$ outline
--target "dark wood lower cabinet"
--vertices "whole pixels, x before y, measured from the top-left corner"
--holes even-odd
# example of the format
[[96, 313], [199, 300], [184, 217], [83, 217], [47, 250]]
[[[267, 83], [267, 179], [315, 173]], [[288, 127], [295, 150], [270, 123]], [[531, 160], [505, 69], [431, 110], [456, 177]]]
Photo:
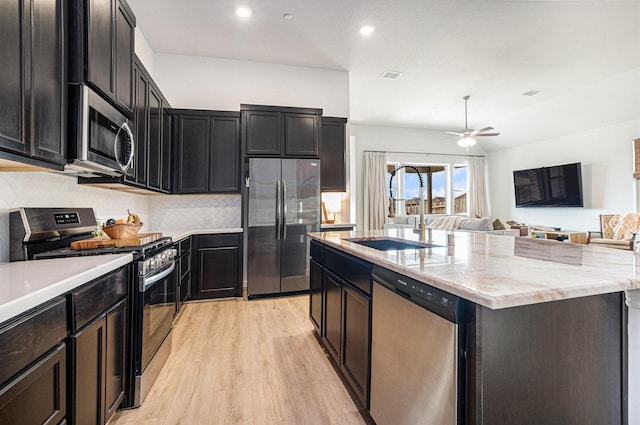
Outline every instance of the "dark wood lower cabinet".
[[325, 320], [325, 334], [322, 340], [335, 361], [339, 364], [341, 363], [341, 346], [342, 314], [342, 287], [341, 279], [333, 273], [325, 269], [323, 278], [324, 292]]
[[241, 279], [242, 271], [241, 234], [216, 234], [214, 235], [194, 235], [194, 251], [191, 277], [192, 287], [191, 295], [193, 299], [201, 299], [242, 296], [242, 284]]
[[73, 373], [72, 374], [72, 393], [75, 397], [71, 402], [72, 409], [71, 423], [86, 425], [104, 425], [119, 406], [124, 396], [124, 353], [126, 337], [126, 299], [123, 299], [84, 328], [71, 336]]
[[371, 298], [364, 295], [358, 290], [345, 283], [342, 287], [342, 306], [343, 318], [342, 323], [343, 353], [341, 365], [341, 369], [357, 395], [364, 406], [368, 406], [368, 401], [370, 370]]
[[66, 379], [66, 345], [62, 343], [56, 347], [53, 351], [45, 356], [0, 389], [0, 424], [41, 425], [62, 423], [65, 419], [67, 403], [66, 396], [67, 392]]
[[310, 318], [320, 336], [323, 336], [322, 315], [322, 310], [323, 306], [322, 299], [322, 274], [323, 270], [321, 264], [314, 260], [310, 260]]

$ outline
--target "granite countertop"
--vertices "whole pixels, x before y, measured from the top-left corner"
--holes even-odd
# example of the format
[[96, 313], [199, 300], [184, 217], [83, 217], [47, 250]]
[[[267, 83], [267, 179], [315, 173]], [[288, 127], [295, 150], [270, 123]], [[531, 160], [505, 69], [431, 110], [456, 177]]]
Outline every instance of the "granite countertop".
[[244, 228], [215, 228], [213, 229], [190, 229], [164, 230], [160, 229], [155, 231], [160, 232], [165, 236], [171, 237], [173, 241], [178, 241], [185, 238], [193, 235], [202, 234], [213, 234], [236, 233], [242, 233]]
[[121, 254], [119, 255], [105, 255], [31, 261], [0, 263], [0, 324], [37, 306], [64, 294], [73, 289], [131, 262], [133, 258], [131, 254]]
[[418, 235], [409, 230], [396, 229], [387, 231], [310, 233], [311, 238], [399, 273], [431, 285], [491, 309], [497, 309], [628, 290], [640, 288], [640, 276], [635, 254], [629, 251], [521, 237], [476, 233], [454, 232], [454, 246], [447, 247], [447, 232], [433, 230], [433, 242], [443, 247], [397, 251], [381, 251], [343, 240], [343, 238], [372, 238], [388, 237], [418, 242]]

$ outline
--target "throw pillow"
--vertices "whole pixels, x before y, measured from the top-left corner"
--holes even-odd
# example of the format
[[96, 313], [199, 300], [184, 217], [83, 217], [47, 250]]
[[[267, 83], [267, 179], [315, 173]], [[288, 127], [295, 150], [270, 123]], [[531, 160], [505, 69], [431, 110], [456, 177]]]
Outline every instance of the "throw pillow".
[[495, 219], [492, 224], [493, 224], [493, 229], [496, 230], [504, 230], [506, 229], [504, 225], [499, 219]]
[[485, 217], [483, 218], [471, 218], [463, 219], [460, 223], [458, 228], [462, 230], [467, 230], [486, 231], [493, 230], [491, 219], [490, 217]]
[[603, 220], [602, 225], [602, 237], [606, 239], [614, 239], [614, 230], [620, 221], [621, 217], [619, 214], [615, 214], [607, 221]]
[[613, 239], [620, 240], [629, 240], [633, 239], [635, 232], [640, 228], [639, 223], [639, 215], [634, 213], [628, 213], [623, 216], [619, 221], [615, 227], [614, 232]]

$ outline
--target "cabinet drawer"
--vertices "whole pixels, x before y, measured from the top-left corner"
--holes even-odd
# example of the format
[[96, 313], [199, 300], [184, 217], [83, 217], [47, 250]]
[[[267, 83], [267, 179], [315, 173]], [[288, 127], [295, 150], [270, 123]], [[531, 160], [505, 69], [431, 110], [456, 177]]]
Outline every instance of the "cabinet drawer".
[[324, 247], [324, 266], [328, 268], [347, 281], [370, 296], [372, 283], [371, 277], [372, 264], [356, 257], [346, 254], [344, 254], [339, 251], [329, 247]]
[[30, 314], [0, 328], [0, 384], [6, 381], [52, 348], [64, 339], [67, 334], [66, 301], [63, 297], [53, 303], [38, 309]]
[[89, 283], [70, 293], [71, 311], [71, 332], [75, 331], [83, 326], [99, 314], [103, 312], [109, 307], [128, 295], [128, 267], [125, 266], [109, 274], [99, 278]]
[[61, 344], [55, 350], [28, 369], [5, 386], [0, 389], [0, 424], [38, 425], [49, 424], [58, 424], [65, 420], [66, 410], [66, 352], [65, 345]]
[[181, 256], [190, 251], [191, 249], [191, 237], [187, 237], [179, 242], [178, 249], [178, 255]]
[[210, 235], [197, 235], [197, 248], [213, 248], [235, 246], [239, 245], [239, 234], [214, 234]]
[[323, 247], [324, 245], [314, 240], [311, 240], [310, 245], [310, 256], [320, 264], [324, 264], [323, 253]]

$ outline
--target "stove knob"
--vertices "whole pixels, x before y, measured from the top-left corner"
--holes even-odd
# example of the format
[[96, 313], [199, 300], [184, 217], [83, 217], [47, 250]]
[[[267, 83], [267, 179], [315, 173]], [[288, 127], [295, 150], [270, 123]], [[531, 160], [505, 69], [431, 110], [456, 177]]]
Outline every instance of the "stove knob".
[[148, 260], [148, 269], [151, 270], [156, 269], [158, 265], [157, 262], [156, 258], [155, 257]]

